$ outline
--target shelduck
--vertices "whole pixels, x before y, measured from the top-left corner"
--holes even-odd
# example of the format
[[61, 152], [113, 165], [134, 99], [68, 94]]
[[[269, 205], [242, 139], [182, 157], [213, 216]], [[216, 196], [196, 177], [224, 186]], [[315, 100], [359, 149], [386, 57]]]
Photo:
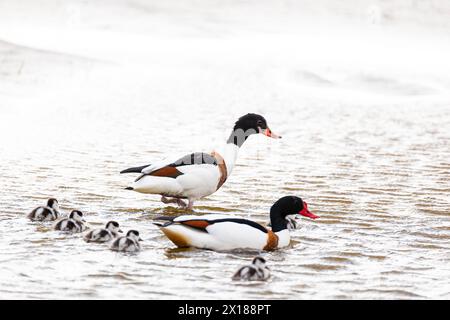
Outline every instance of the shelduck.
[[290, 236], [289, 229], [297, 227], [295, 219], [300, 216], [304, 216], [313, 219], [319, 218], [308, 210], [307, 203], [300, 198], [295, 196], [287, 196], [281, 198], [272, 205], [270, 212], [271, 230], [253, 221], [236, 216], [230, 216], [221, 214], [193, 215], [184, 215], [176, 217], [170, 217], [164, 216], [156, 218], [156, 224], [160, 229], [173, 243], [179, 247], [191, 247], [221, 251], [240, 249], [263, 250], [274, 250], [288, 246], [290, 243]]
[[[225, 182], [234, 168], [239, 150], [248, 137], [254, 134], [261, 134], [275, 139], [282, 138], [270, 130], [264, 117], [257, 114], [250, 113], [238, 119], [224, 147], [217, 151], [210, 153], [197, 152], [189, 154], [174, 161], [160, 161], [152, 164], [131, 168], [121, 171], [121, 173], [139, 173], [140, 175], [131, 186], [127, 187], [126, 189], [148, 194], [160, 194], [162, 203], [175, 203], [180, 206], [192, 209], [195, 201], [212, 194], [220, 188]], [[187, 205], [183, 199], [188, 199]]]
[[49, 198], [46, 206], [40, 206], [31, 211], [27, 216], [30, 220], [35, 221], [52, 221], [57, 219], [60, 215], [59, 209], [59, 205], [57, 200], [53, 198]]
[[105, 228], [101, 228], [92, 230], [86, 233], [83, 238], [86, 242], [94, 242], [101, 243], [108, 242], [118, 237], [119, 233], [123, 233], [119, 226], [119, 223], [115, 221], [110, 221], [106, 224]]
[[87, 229], [87, 225], [85, 220], [83, 218], [83, 213], [78, 210], [74, 210], [70, 213], [69, 217], [61, 219], [62, 220], [57, 221], [54, 227], [55, 230], [77, 233], [84, 231]]
[[115, 239], [112, 243], [110, 247], [110, 249], [114, 251], [131, 252], [135, 252], [140, 251], [141, 248], [139, 242], [143, 240], [139, 237], [139, 232], [135, 230], [129, 230], [126, 235]]
[[253, 260], [251, 265], [243, 266], [233, 275], [232, 280], [258, 281], [262, 281], [266, 280], [270, 278], [270, 269], [266, 265], [266, 260], [260, 256], [256, 256]]

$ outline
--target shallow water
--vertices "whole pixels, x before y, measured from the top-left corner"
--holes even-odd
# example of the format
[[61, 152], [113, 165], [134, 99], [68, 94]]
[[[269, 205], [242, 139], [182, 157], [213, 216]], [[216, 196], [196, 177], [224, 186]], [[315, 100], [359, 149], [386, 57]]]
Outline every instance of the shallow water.
[[[103, 60], [102, 47], [90, 56], [37, 50], [0, 41], [0, 151], [2, 191], [0, 195], [0, 298], [121, 298], [314, 299], [373, 299], [450, 298], [450, 136], [449, 79], [443, 71], [404, 70], [399, 59], [395, 70], [390, 64], [372, 60], [380, 69], [370, 70], [360, 61], [348, 66], [349, 56], [340, 64], [329, 64], [292, 45], [301, 34], [280, 39], [278, 48], [269, 48], [265, 42], [256, 40], [246, 47], [246, 38], [196, 38], [197, 43], [180, 52], [171, 43], [153, 39], [156, 45], [147, 51], [135, 53], [131, 47], [124, 59], [113, 53]], [[152, 223], [153, 216], [162, 214], [181, 215], [183, 210], [160, 203], [158, 196], [137, 194], [123, 189], [135, 176], [117, 174], [123, 168], [149, 163], [169, 154], [181, 155], [193, 151], [209, 151], [223, 143], [237, 118], [248, 111], [264, 114], [273, 131], [284, 136], [278, 141], [252, 136], [243, 146], [233, 173], [219, 192], [196, 203], [196, 213], [234, 213], [266, 224], [270, 205], [283, 195], [298, 195], [308, 202], [310, 210], [322, 218], [314, 221], [302, 218], [301, 229], [293, 231], [291, 248], [263, 254], [274, 276], [266, 283], [237, 283], [230, 280], [234, 270], [251, 260], [255, 253], [243, 252], [218, 253], [209, 251], [176, 249]], [[95, 228], [114, 218], [125, 229], [138, 229], [144, 240], [141, 253], [119, 254], [108, 250], [106, 246], [84, 243], [79, 235], [66, 235], [53, 231], [50, 223], [32, 223], [24, 217], [35, 206], [43, 204], [48, 197], [57, 197], [64, 212], [79, 208]], [[430, 70], [426, 60], [423, 69]]]

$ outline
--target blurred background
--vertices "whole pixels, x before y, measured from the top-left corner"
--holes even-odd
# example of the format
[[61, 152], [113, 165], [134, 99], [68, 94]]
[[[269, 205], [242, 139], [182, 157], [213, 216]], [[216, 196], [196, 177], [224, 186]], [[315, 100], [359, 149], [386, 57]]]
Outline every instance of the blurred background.
[[[112, 298], [331, 299], [438, 298], [450, 298], [450, 162], [450, 1], [440, 0], [347, 0], [343, 1], [229, 0], [174, 0], [18, 1], [0, 0], [0, 210], [0, 296], [4, 298]], [[135, 177], [118, 175], [120, 169], [146, 164], [169, 155], [212, 150], [224, 142], [237, 118], [248, 112], [262, 113], [273, 131], [284, 136], [279, 142], [253, 136], [242, 148], [234, 173], [217, 193], [197, 203], [196, 213], [235, 213], [265, 224], [270, 205], [284, 194], [300, 195], [322, 219], [302, 222], [302, 228], [293, 234], [293, 248], [264, 255], [275, 275], [269, 283], [253, 285], [231, 283], [232, 272], [252, 259], [252, 253], [219, 253], [177, 249], [151, 224], [154, 214], [182, 214], [182, 209], [162, 206], [158, 197], [131, 193], [123, 189]], [[136, 256], [116, 255], [104, 247], [85, 244], [78, 236], [66, 236], [53, 232], [50, 225], [27, 222], [24, 215], [50, 197], [57, 197], [65, 212], [79, 207], [95, 227], [115, 218], [126, 229], [138, 229], [145, 241], [142, 253]]]

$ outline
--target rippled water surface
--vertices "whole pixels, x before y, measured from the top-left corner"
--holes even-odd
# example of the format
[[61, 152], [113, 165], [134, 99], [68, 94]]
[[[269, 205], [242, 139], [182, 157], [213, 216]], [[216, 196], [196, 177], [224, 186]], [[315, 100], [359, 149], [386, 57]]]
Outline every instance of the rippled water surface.
[[[338, 51], [317, 59], [313, 43], [323, 50], [325, 45], [311, 41], [305, 47], [293, 45], [302, 35], [289, 35], [281, 40], [273, 34], [259, 40], [238, 37], [210, 38], [208, 31], [193, 40], [146, 38], [152, 44], [142, 51], [134, 48], [102, 58], [105, 47], [132, 40], [120, 34], [89, 56], [0, 42], [0, 179], [0, 298], [123, 298], [314, 299], [450, 298], [450, 109], [448, 67], [422, 70], [402, 68], [402, 58], [391, 64], [373, 60], [378, 68], [369, 68], [360, 56], [341, 57]], [[280, 141], [253, 136], [243, 145], [233, 174], [218, 192], [196, 203], [195, 213], [230, 213], [267, 223], [270, 205], [283, 195], [298, 195], [308, 202], [310, 209], [322, 218], [315, 221], [304, 219], [299, 230], [293, 231], [291, 248], [263, 254], [274, 276], [266, 283], [235, 283], [229, 278], [237, 268], [250, 261], [255, 253], [241, 252], [219, 253], [211, 251], [176, 249], [152, 223], [153, 216], [162, 214], [177, 215], [186, 211], [160, 203], [158, 196], [144, 195], [124, 190], [134, 175], [118, 175], [119, 171], [130, 166], [146, 164], [170, 154], [180, 155], [193, 151], [210, 151], [224, 142], [236, 118], [248, 112], [264, 114], [273, 131], [284, 136]], [[138, 229], [144, 240], [140, 254], [120, 254], [109, 251], [106, 246], [85, 243], [79, 235], [66, 235], [51, 230], [52, 223], [32, 223], [25, 218], [26, 213], [50, 197], [57, 197], [64, 212], [80, 208], [94, 228], [114, 218], [125, 229]], [[218, 33], [223, 25], [211, 23]], [[278, 41], [275, 47], [267, 45], [269, 40]]]

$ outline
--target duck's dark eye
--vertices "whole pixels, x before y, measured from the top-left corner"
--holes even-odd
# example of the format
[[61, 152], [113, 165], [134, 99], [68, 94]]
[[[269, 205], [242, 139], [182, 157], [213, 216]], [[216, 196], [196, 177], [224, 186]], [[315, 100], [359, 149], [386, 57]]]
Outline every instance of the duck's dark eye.
[[262, 120], [258, 120], [257, 123], [258, 126], [262, 126], [263, 124]]

